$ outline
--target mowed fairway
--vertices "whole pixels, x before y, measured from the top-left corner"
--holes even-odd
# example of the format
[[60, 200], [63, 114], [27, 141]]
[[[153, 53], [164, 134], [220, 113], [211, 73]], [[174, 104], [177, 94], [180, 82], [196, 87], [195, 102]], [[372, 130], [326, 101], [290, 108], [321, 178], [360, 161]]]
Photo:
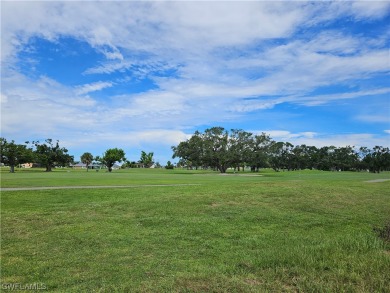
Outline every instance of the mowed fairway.
[[365, 181], [390, 178], [390, 173], [372, 174], [365, 173], [304, 171], [282, 172], [264, 171], [255, 176], [251, 173], [220, 175], [214, 172], [140, 169], [113, 172], [57, 171], [52, 172], [20, 171], [14, 174], [1, 173], [1, 187], [77, 186], [124, 186], [128, 187], [8, 191], [1, 191], [1, 284], [18, 283], [24, 284], [43, 283], [49, 291], [66, 292], [330, 292], [390, 292], [390, 246], [378, 238], [372, 228], [383, 227], [390, 219], [390, 181], [370, 183]]

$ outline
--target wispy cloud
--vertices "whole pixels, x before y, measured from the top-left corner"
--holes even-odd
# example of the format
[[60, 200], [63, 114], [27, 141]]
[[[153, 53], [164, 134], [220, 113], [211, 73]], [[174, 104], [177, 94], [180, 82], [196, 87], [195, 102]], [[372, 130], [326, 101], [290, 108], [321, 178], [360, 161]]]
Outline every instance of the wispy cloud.
[[[96, 103], [92, 98], [84, 96], [82, 97], [75, 96], [71, 88], [64, 86], [46, 76], [33, 81], [14, 71], [13, 74], [8, 73], [8, 77], [3, 77], [2, 81], [4, 85], [2, 96], [8, 97], [3, 100], [1, 109], [2, 115], [2, 119], [1, 128], [3, 132], [12, 135], [22, 136], [27, 133], [31, 136], [40, 137], [45, 136], [49, 136], [58, 129], [67, 130], [87, 129], [93, 125], [98, 121], [96, 112], [92, 112], [91, 109], [95, 109]], [[15, 115], [15, 113], [24, 113], [20, 115]]]
[[314, 146], [318, 147], [329, 146], [343, 147], [348, 146], [354, 146], [358, 148], [362, 146], [371, 147], [378, 145], [384, 146], [388, 145], [388, 137], [381, 136], [368, 133], [346, 133], [342, 134], [326, 133], [310, 132], [312, 131], [300, 132], [296, 133], [288, 131], [282, 130], [264, 130], [262, 131], [254, 131], [254, 133], [260, 133], [264, 132], [270, 135], [271, 138], [276, 141], [290, 142], [294, 145], [303, 145]]
[[356, 116], [356, 119], [367, 122], [374, 123], [389, 123], [389, 117], [388, 113], [386, 114], [378, 114], [364, 115], [360, 115]]
[[[100, 133], [100, 139], [105, 133], [116, 129], [115, 135], [101, 141], [113, 140], [133, 143], [132, 136], [146, 142], [149, 134], [164, 140], [158, 133], [162, 133], [173, 142], [198, 126], [234, 123], [243, 125], [247, 122], [277, 124], [267, 129], [278, 129], [278, 123], [290, 126], [292, 121], [281, 115], [262, 121], [263, 114], [285, 106], [313, 111], [326, 105], [336, 105], [342, 101], [357, 101], [364, 97], [370, 99], [386, 97], [390, 91], [383, 79], [388, 72], [389, 27], [376, 27], [365, 33], [365, 27], [389, 16], [390, 3], [385, 1], [280, 2], [254, 1], [179, 2], [139, 1], [33, 2], [5, 1], [2, 5], [2, 97], [2, 130], [5, 134], [22, 136], [26, 133], [39, 136], [61, 133], [65, 138], [69, 132], [86, 135], [85, 141], [100, 141], [93, 133]], [[67, 38], [86, 44], [96, 53], [94, 62], [80, 68], [79, 81], [66, 82], [66, 75], [54, 77], [44, 71], [44, 59], [30, 41], [34, 38], [44, 39], [59, 45]], [[304, 130], [291, 130], [279, 134], [281, 138], [321, 143], [327, 140], [337, 142], [344, 135], [320, 135], [324, 129]], [[369, 101], [366, 105], [356, 104], [356, 113], [346, 118], [361, 123], [378, 123], [381, 131], [389, 121], [385, 111], [375, 115]], [[30, 68], [20, 68], [21, 55], [33, 52], [28, 58], [35, 70], [33, 75]], [[349, 137], [353, 143], [359, 139], [380, 140], [373, 134], [360, 134]], [[22, 125], [13, 114], [16, 110], [23, 111], [27, 123]], [[338, 27], [337, 22], [347, 23], [343, 28]]]
[[333, 101], [339, 101], [349, 99], [355, 99], [361, 97], [367, 97], [372, 96], [390, 94], [390, 88], [380, 88], [380, 89], [360, 91], [356, 92], [341, 93], [329, 95], [321, 95], [301, 97], [297, 97], [287, 98], [286, 101], [290, 101], [307, 106], [316, 106], [321, 105], [326, 103], [330, 103]]
[[[337, 101], [347, 100], [352, 99], [356, 99], [362, 97], [367, 97], [379, 95], [385, 95], [390, 93], [390, 88], [380, 88], [380, 89], [342, 93], [327, 95], [313, 95], [303, 96], [293, 95], [270, 97], [263, 97], [255, 98], [237, 102], [230, 108], [234, 111], [243, 112], [248, 112], [257, 110], [262, 109], [270, 109], [279, 104], [286, 103], [290, 103], [313, 107], [314, 106], [319, 106]], [[387, 120], [389, 119], [387, 116]]]
[[0, 101], [2, 103], [7, 103], [8, 99], [7, 95], [6, 95], [2, 93], [1, 92]]
[[75, 91], [77, 95], [81, 95], [96, 91], [98, 91], [102, 90], [106, 88], [112, 87], [114, 84], [111, 82], [106, 82], [101, 81], [97, 82], [94, 82], [89, 84], [85, 84], [80, 86], [76, 86]]

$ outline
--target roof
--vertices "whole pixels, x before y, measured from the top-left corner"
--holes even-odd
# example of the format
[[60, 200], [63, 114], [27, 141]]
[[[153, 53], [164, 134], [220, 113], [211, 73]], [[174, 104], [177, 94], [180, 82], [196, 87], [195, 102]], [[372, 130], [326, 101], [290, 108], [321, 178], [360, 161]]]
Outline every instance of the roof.
[[[86, 168], [87, 165], [86, 164], [79, 162], [79, 163], [71, 165], [69, 166], [74, 167], [79, 167]], [[95, 163], [91, 164], [88, 165], [90, 167], [99, 167], [102, 165]]]

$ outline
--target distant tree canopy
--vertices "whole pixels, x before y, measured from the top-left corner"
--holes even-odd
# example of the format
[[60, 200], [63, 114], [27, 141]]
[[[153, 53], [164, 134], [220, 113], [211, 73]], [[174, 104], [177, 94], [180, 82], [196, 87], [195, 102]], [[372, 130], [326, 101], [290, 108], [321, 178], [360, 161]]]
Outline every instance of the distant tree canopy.
[[115, 148], [111, 148], [113, 149], [107, 149], [102, 158], [97, 157], [96, 160], [101, 161], [101, 163], [102, 163], [107, 166], [109, 172], [113, 171], [112, 170], [112, 168], [116, 162], [119, 162], [126, 161], [125, 154], [125, 152], [121, 149]]
[[[273, 140], [265, 133], [255, 134], [239, 129], [226, 130], [222, 127], [212, 127], [203, 132], [196, 131], [188, 140], [180, 142], [177, 146], [172, 146], [173, 158], [178, 158], [177, 167], [185, 167], [190, 169], [209, 168], [225, 173], [229, 167], [239, 171], [249, 166], [252, 171], [257, 171], [261, 168], [272, 168], [276, 171], [308, 169], [335, 171], [368, 171], [378, 173], [382, 171], [390, 171], [390, 151], [388, 147], [377, 146], [373, 148], [348, 146], [343, 147], [325, 146], [320, 148], [303, 144], [295, 146], [288, 142], [278, 142]], [[13, 141], [8, 141], [4, 138], [0, 138], [0, 162], [10, 166], [10, 172], [14, 172], [15, 166], [25, 163], [36, 163], [46, 168], [46, 171], [51, 171], [54, 166], [67, 166], [73, 162], [73, 156], [69, 155], [67, 149], [59, 146], [59, 141], [54, 142], [51, 138], [42, 143], [34, 140], [29, 148], [29, 141], [24, 145], [17, 144]], [[122, 149], [113, 148], [106, 150], [102, 157], [93, 158], [92, 154], [87, 152], [81, 156], [81, 161], [88, 166], [95, 160], [100, 162], [107, 167], [110, 173], [115, 163], [125, 162], [122, 167], [141, 167], [150, 168], [154, 163], [153, 152], [141, 152], [140, 162], [126, 162], [125, 153]], [[174, 167], [170, 161], [165, 168], [169, 169]]]
[[376, 146], [372, 150], [365, 147], [357, 149], [350, 146], [343, 147], [327, 146], [319, 148], [313, 146], [299, 145], [295, 146], [288, 142], [275, 142], [265, 133], [257, 135], [241, 130], [234, 129], [228, 131], [221, 127], [213, 127], [202, 132], [196, 131], [191, 138], [172, 147], [173, 153], [173, 158], [179, 158], [179, 165], [189, 168], [196, 168], [200, 167], [216, 169], [223, 173], [229, 168], [234, 168], [240, 170], [240, 167], [249, 166], [253, 172], [263, 168], [272, 167], [275, 171], [286, 170], [312, 169], [327, 170], [339, 170], [343, 171], [352, 170], [368, 170], [372, 172], [378, 172], [390, 169], [390, 150], [386, 147]]
[[73, 156], [69, 155], [67, 149], [59, 146], [59, 140], [54, 143], [52, 139], [46, 139], [44, 143], [40, 143], [39, 141], [33, 141], [31, 147], [26, 146], [30, 143], [26, 141], [26, 145], [15, 144], [14, 141], [9, 142], [4, 138], [0, 138], [1, 144], [1, 162], [10, 166], [10, 172], [14, 172], [15, 165], [26, 163], [36, 163], [45, 167], [48, 172], [52, 170], [53, 167], [58, 166], [66, 166], [73, 162]]
[[23, 145], [17, 144], [13, 141], [9, 142], [4, 138], [0, 138], [0, 163], [6, 164], [10, 166], [10, 172], [14, 174], [15, 167], [19, 164], [30, 162], [33, 160], [33, 152], [31, 148], [27, 148], [27, 145]]
[[86, 166], [87, 172], [88, 170], [89, 165], [93, 162], [94, 158], [92, 154], [88, 152], [86, 152], [82, 154], [80, 158], [82, 163], [84, 163]]
[[174, 169], [174, 165], [170, 162], [172, 161], [168, 161], [165, 167], [165, 169], [170, 169], [170, 170]]
[[32, 142], [35, 147], [34, 155], [35, 161], [45, 167], [47, 172], [52, 171], [52, 168], [56, 166], [67, 166], [73, 162], [73, 156], [69, 155], [67, 149], [59, 146], [59, 141], [57, 140], [55, 144], [52, 139], [46, 139], [44, 143], [37, 141]]
[[149, 168], [154, 164], [154, 160], [153, 159], [154, 153], [152, 152], [146, 153], [144, 150], [143, 152], [142, 150], [141, 155], [139, 162], [143, 165], [144, 168]]
[[229, 167], [239, 168], [249, 164], [254, 171], [265, 165], [267, 159], [265, 155], [271, 144], [271, 139], [264, 133], [255, 136], [251, 133], [241, 130], [234, 129], [229, 132], [221, 127], [214, 127], [209, 129], [206, 129], [204, 133], [196, 132], [189, 140], [182, 142], [177, 146], [172, 146], [173, 154], [173, 158], [180, 158], [179, 163], [190, 168], [209, 167], [217, 169], [224, 174]]

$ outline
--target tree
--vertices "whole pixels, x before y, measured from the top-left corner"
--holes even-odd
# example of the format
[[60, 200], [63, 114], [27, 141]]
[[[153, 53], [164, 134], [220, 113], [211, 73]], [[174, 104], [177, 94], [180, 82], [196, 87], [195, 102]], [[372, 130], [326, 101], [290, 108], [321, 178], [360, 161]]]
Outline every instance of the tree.
[[56, 166], [64, 166], [68, 165], [73, 162], [73, 156], [69, 155], [67, 149], [59, 146], [59, 141], [57, 140], [55, 144], [54, 144], [52, 139], [46, 139], [44, 144], [34, 140], [33, 144], [36, 148], [34, 153], [36, 159], [40, 164], [46, 168], [46, 172], [52, 171], [52, 168]]
[[348, 146], [344, 147], [342, 147], [335, 149], [333, 161], [334, 167], [335, 170], [348, 171], [357, 169], [358, 165], [358, 155], [354, 149], [354, 147]]
[[304, 145], [298, 145], [293, 148], [291, 153], [292, 157], [291, 159], [292, 161], [291, 163], [293, 171], [294, 170], [300, 170], [305, 169], [308, 164], [307, 153], [307, 146], [303, 144]]
[[109, 172], [113, 171], [112, 170], [113, 165], [117, 162], [119, 162], [126, 161], [125, 154], [125, 153], [122, 149], [114, 148], [112, 149], [107, 149], [102, 158], [98, 157], [97, 156], [97, 160], [101, 161], [103, 164], [107, 166]]
[[241, 130], [236, 130], [232, 129], [230, 133], [222, 127], [214, 127], [206, 130], [203, 134], [197, 131], [189, 140], [182, 142], [176, 147], [172, 147], [173, 152], [174, 150], [173, 158], [177, 157], [182, 158], [179, 163], [184, 163], [189, 167], [202, 165], [217, 169], [222, 173], [226, 172], [227, 168], [243, 166], [250, 156], [251, 148], [252, 134]]
[[168, 161], [166, 167], [165, 165], [165, 169], [174, 169], [174, 165], [170, 162], [172, 161]]
[[91, 163], [92, 163], [94, 158], [92, 154], [88, 152], [85, 152], [80, 158], [82, 163], [86, 164], [87, 171], [88, 173], [88, 168]]
[[376, 146], [371, 150], [365, 147], [360, 148], [360, 152], [363, 153], [364, 159], [363, 157], [362, 162], [363, 166], [371, 172], [375, 173], [379, 173], [381, 171], [390, 169], [390, 152], [389, 148], [380, 146]]
[[287, 142], [274, 142], [270, 147], [270, 162], [273, 169], [278, 172], [281, 169], [286, 169], [289, 171], [293, 169], [294, 156], [292, 152], [294, 147], [291, 143]]
[[247, 162], [251, 167], [251, 171], [259, 171], [260, 166], [261, 167], [268, 167], [269, 162], [269, 154], [270, 146], [271, 146], [273, 142], [269, 136], [268, 134], [262, 133], [261, 135], [257, 135], [253, 138], [251, 150], [249, 153], [249, 158]]
[[301, 145], [295, 146], [288, 142], [275, 142], [269, 136], [264, 133], [254, 136], [250, 133], [239, 129], [233, 129], [229, 132], [222, 127], [213, 127], [201, 133], [196, 131], [189, 140], [181, 142], [176, 146], [172, 146], [173, 154], [172, 159], [177, 157], [180, 159], [176, 166], [186, 166], [190, 168], [201, 166], [217, 169], [222, 173], [226, 172], [227, 168], [232, 167], [240, 169], [241, 166], [250, 165], [252, 171], [256, 171], [261, 167], [271, 167], [276, 171], [288, 169], [288, 171], [304, 169], [333, 170], [339, 170], [343, 171], [368, 169], [372, 172], [378, 172], [386, 170], [390, 170], [390, 151], [388, 147], [375, 146], [372, 150], [362, 147], [358, 153], [354, 147], [348, 146], [344, 147], [326, 146], [319, 148], [313, 146]]
[[232, 129], [229, 135], [228, 143], [229, 149], [229, 155], [232, 162], [232, 166], [240, 171], [240, 167], [241, 165], [244, 172], [245, 163], [249, 162], [251, 158], [251, 154], [253, 150], [254, 141], [253, 140], [252, 133], [247, 132], [240, 129]]
[[319, 151], [317, 147], [313, 146], [306, 146], [305, 148], [306, 166], [307, 168], [312, 169], [318, 168], [318, 157]]
[[4, 138], [0, 138], [0, 162], [6, 164], [10, 165], [10, 172], [13, 173], [15, 172], [15, 166], [19, 164], [26, 163], [33, 160], [33, 155], [32, 150], [25, 145], [16, 144], [13, 140], [9, 142]]
[[207, 164], [213, 168], [218, 169], [221, 173], [225, 173], [228, 167], [230, 167], [234, 158], [229, 154], [229, 135], [227, 131], [222, 127], [214, 127], [206, 130], [203, 136], [204, 150], [204, 159]]
[[140, 163], [142, 163], [144, 168], [150, 168], [153, 164], [154, 163], [153, 158], [154, 153], [152, 152], [147, 153], [143, 151], [141, 153]]
[[180, 142], [178, 146], [172, 146], [173, 154], [172, 159], [177, 157], [181, 158], [180, 163], [185, 166], [189, 169], [195, 168], [196, 169], [204, 164], [204, 145], [203, 140], [200, 133], [197, 130], [192, 137], [188, 141]]
[[329, 171], [335, 168], [334, 163], [334, 155], [336, 147], [334, 146], [325, 146], [318, 149], [317, 160], [317, 169], [325, 171]]

